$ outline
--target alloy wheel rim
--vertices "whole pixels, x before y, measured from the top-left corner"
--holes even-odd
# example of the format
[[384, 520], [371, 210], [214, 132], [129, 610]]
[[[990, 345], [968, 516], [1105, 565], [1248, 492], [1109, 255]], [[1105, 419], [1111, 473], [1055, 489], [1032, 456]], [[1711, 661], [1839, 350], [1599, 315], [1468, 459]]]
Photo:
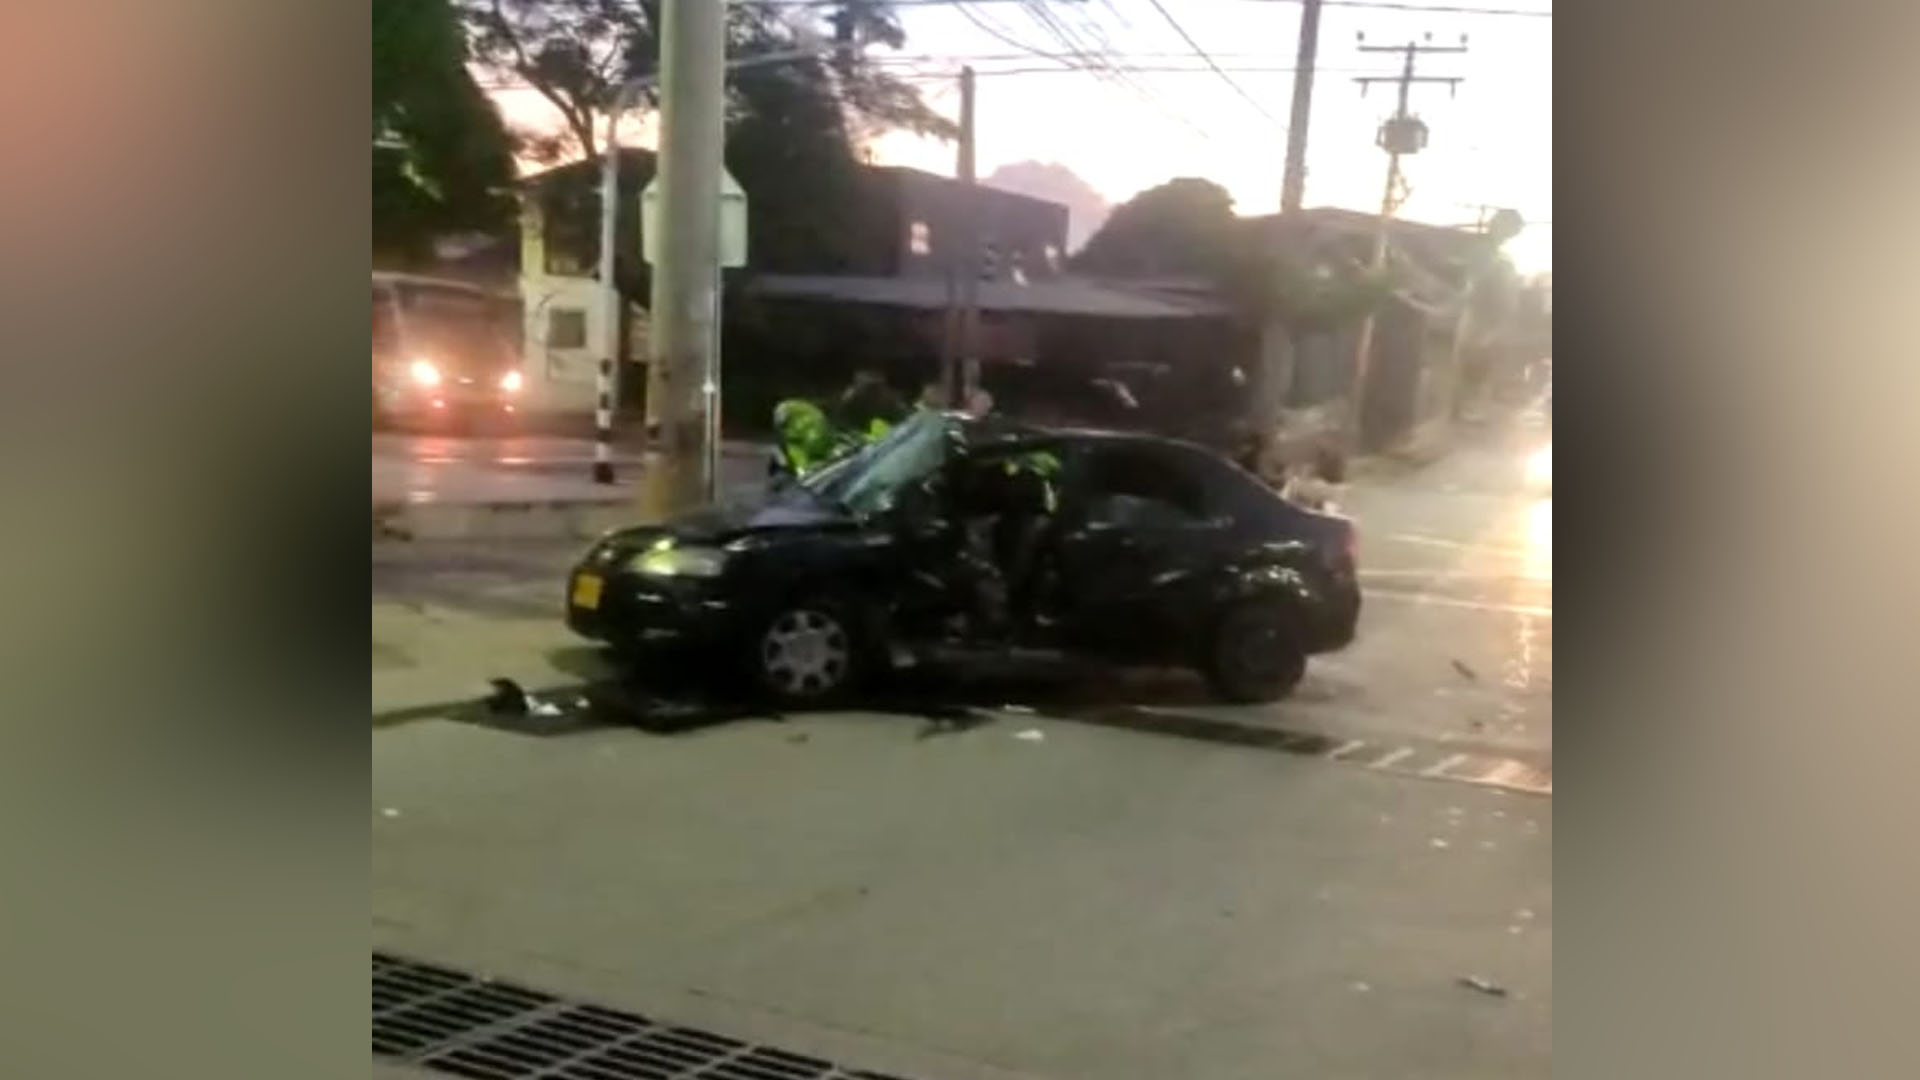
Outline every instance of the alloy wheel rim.
[[790, 696], [815, 696], [834, 690], [845, 678], [850, 669], [851, 645], [844, 627], [832, 617], [814, 610], [794, 610], [783, 614], [771, 625], [762, 639], [760, 655], [762, 668], [770, 683], [779, 691]]

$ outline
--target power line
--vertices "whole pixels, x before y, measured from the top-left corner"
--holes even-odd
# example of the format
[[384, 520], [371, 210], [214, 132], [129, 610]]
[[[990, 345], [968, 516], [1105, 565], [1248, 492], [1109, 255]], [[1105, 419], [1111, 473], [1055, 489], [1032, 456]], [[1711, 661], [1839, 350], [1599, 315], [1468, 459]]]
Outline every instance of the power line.
[[964, 3], [953, 7], [980, 29], [1002, 42], [1027, 54], [1062, 65], [1063, 70], [1082, 70], [1092, 73], [1114, 87], [1126, 90], [1206, 140], [1218, 141], [1215, 135], [1192, 120], [1120, 70], [1107, 58], [1095, 56], [1073, 41], [1057, 24], [1053, 24], [1043, 9], [1037, 14], [1026, 0], [1022, 0], [1022, 9], [1060, 44], [1068, 50], [1068, 54], [1057, 54], [1034, 46], [1016, 37], [1009, 31], [972, 10]]
[[[1322, 0], [1325, 6], [1358, 9], [1396, 10], [1423, 13], [1503, 17], [1552, 18], [1554, 14], [1549, 10], [1506, 8], [1466, 5], [1428, 4], [1395, 0]], [[1003, 3], [1029, 4], [1032, 0], [891, 0], [891, 6], [902, 8], [927, 7], [961, 7], [968, 3], [988, 4]], [[757, 6], [772, 8], [835, 8], [843, 5], [847, 0], [750, 0]], [[1255, 3], [1299, 3], [1303, 0], [1240, 0]]]
[[[1058, 66], [1022, 66], [975, 70], [978, 77], [1038, 74], [1077, 74], [1098, 73], [1077, 65], [1065, 64]], [[1149, 66], [1134, 66], [1130, 71], [1147, 74], [1175, 74], [1216, 75], [1213, 69], [1201, 66]], [[1252, 74], [1290, 74], [1298, 69], [1290, 66], [1240, 66], [1230, 65], [1223, 68], [1226, 72]], [[907, 80], [947, 80], [954, 76], [949, 72], [914, 72], [897, 76]], [[1328, 74], [1350, 74], [1373, 69], [1347, 68], [1335, 69], [1317, 68], [1320, 72]]]
[[[1554, 14], [1549, 10], [1502, 8], [1462, 5], [1438, 5], [1388, 0], [1322, 0], [1323, 6], [1366, 10], [1371, 9], [1405, 11], [1426, 14], [1450, 14], [1501, 17], [1521, 17], [1551, 19]], [[1243, 2], [1264, 3], [1299, 3], [1303, 0], [1243, 0]]]
[[1200, 46], [1163, 5], [1160, 0], [1148, 0], [1151, 5], [1187, 44], [1226, 84], [1259, 113], [1277, 126], [1286, 126], [1262, 105], [1214, 61], [1212, 57]]

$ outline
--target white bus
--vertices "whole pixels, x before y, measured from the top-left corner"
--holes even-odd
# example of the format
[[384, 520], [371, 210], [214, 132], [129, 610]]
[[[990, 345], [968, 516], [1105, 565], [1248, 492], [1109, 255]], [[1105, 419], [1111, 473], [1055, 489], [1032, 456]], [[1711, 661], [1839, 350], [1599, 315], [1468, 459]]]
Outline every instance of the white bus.
[[515, 419], [526, 379], [519, 341], [519, 302], [516, 294], [491, 291], [460, 281], [404, 274], [372, 273], [372, 379], [375, 419], [399, 426], [439, 430], [472, 424], [485, 425]]

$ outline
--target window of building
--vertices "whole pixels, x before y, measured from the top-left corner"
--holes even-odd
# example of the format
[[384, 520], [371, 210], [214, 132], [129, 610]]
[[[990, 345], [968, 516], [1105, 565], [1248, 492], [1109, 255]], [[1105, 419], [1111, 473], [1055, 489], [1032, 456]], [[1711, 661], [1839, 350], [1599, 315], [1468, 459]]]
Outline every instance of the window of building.
[[912, 253], [918, 255], [925, 255], [931, 252], [931, 231], [929, 225], [922, 221], [916, 221], [911, 224], [909, 244]]
[[587, 345], [587, 331], [586, 314], [582, 309], [554, 308], [549, 310], [546, 343], [552, 349], [584, 349]]

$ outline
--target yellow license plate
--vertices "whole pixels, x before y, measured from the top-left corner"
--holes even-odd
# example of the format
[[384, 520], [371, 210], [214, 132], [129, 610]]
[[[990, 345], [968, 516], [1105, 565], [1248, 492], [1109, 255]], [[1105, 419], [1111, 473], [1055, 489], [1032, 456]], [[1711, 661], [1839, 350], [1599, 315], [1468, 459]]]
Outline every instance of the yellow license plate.
[[575, 607], [585, 609], [595, 609], [600, 605], [604, 582], [600, 576], [592, 574], [580, 574], [574, 578], [571, 593], [571, 604]]

